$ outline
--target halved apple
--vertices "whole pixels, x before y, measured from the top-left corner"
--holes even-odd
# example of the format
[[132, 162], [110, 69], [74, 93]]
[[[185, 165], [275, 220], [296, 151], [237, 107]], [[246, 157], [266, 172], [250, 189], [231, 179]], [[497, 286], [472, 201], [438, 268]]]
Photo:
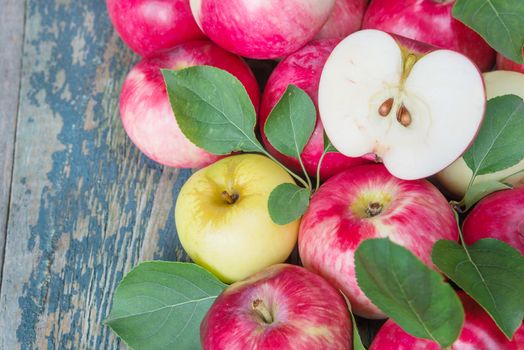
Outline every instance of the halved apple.
[[388, 170], [395, 176], [402, 179], [417, 179], [430, 176], [440, 171], [457, 159], [469, 146], [479, 129], [485, 112], [486, 96], [481, 74], [475, 65], [464, 55], [450, 50], [441, 50], [407, 39], [376, 30], [362, 30], [347, 37], [335, 48], [324, 67], [319, 88], [319, 104], [320, 114], [327, 134], [335, 147], [346, 156], [357, 157], [372, 153], [382, 160]]

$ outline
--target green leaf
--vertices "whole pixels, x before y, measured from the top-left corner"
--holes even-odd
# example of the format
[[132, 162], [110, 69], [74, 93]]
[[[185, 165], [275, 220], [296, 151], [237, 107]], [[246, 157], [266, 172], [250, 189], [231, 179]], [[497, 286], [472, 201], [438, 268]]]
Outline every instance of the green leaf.
[[112, 310], [106, 322], [116, 334], [120, 337], [131, 347], [138, 350], [187, 349], [200, 349], [200, 323], [217, 296], [225, 289], [226, 285], [219, 281], [210, 273], [197, 265], [188, 263], [155, 261], [142, 263], [127, 274], [120, 283], [114, 295]]
[[457, 0], [453, 10], [453, 16], [477, 32], [497, 51], [516, 62], [523, 64], [524, 62], [522, 51], [524, 44], [524, 1], [518, 0]]
[[464, 320], [464, 312], [461, 302], [451, 286], [443, 281], [442, 276], [425, 265], [407, 249], [392, 242], [388, 239], [373, 239], [364, 241], [355, 252], [355, 266], [358, 285], [372, 302], [406, 331], [415, 337], [429, 339], [438, 343], [443, 347], [451, 345], [459, 336]]
[[462, 246], [453, 241], [442, 240], [437, 242], [433, 248], [432, 257], [434, 264], [454, 282], [483, 307], [491, 316], [509, 340], [517, 328], [521, 325], [524, 314], [524, 257], [512, 247], [503, 242], [493, 239], [483, 239], [470, 246]]
[[461, 203], [461, 207], [464, 207], [464, 211], [467, 211], [475, 205], [479, 201], [486, 196], [497, 191], [512, 188], [511, 186], [498, 181], [485, 181], [487, 182], [474, 183], [467, 191]]
[[522, 130], [524, 130], [524, 103], [521, 97], [513, 95], [507, 95], [494, 98], [488, 101], [485, 119], [478, 135], [472, 145], [463, 156], [464, 160], [475, 176], [496, 172], [510, 167], [520, 162], [524, 157], [524, 139], [522, 136]]
[[304, 91], [293, 85], [289, 85], [281, 98], [271, 112], [264, 126], [265, 135], [273, 147], [283, 154], [298, 159], [303, 151], [313, 132], [316, 122], [316, 109], [310, 97]]
[[333, 146], [325, 131], [324, 132], [324, 139], [323, 137], [324, 143], [324, 152], [327, 153], [339, 153], [337, 149]]
[[227, 154], [238, 151], [265, 153], [254, 132], [256, 121], [256, 113], [252, 103], [243, 85], [237, 78], [225, 71], [217, 68], [206, 66], [195, 66], [180, 70], [162, 70], [172, 108], [179, 126], [184, 135], [193, 143], [211, 153], [221, 155]]
[[362, 342], [358, 328], [355, 318], [352, 312], [350, 310], [351, 320], [352, 318], [353, 332], [353, 350], [366, 350]]
[[268, 202], [268, 207], [270, 216], [274, 223], [281, 225], [285, 225], [299, 219], [304, 214], [308, 207], [309, 203], [310, 194], [308, 190], [291, 183], [284, 183], [275, 188], [270, 195]]

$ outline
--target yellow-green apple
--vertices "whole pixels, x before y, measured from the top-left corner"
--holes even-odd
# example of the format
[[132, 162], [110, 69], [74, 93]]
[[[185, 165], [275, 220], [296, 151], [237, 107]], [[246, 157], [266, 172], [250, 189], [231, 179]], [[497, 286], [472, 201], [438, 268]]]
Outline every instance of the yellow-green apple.
[[295, 265], [279, 264], [270, 267], [247, 279], [230, 286], [217, 298], [205, 317], [201, 325], [201, 342], [204, 350], [289, 349], [300, 350], [338, 350], [351, 349], [352, 334], [350, 317], [347, 306], [340, 292], [319, 276]]
[[475, 206], [467, 216], [463, 224], [463, 233], [464, 239], [467, 244], [472, 244], [480, 239], [487, 238], [493, 238], [501, 240], [512, 246], [524, 255], [524, 186], [496, 192], [484, 198]]
[[106, 0], [108, 12], [112, 23], [124, 42], [134, 51], [142, 56], [147, 56], [170, 49], [179, 44], [190, 41], [204, 39], [205, 36], [198, 27], [192, 15], [188, 0]]
[[229, 283], [243, 279], [270, 265], [285, 261], [296, 244], [299, 221], [284, 225], [277, 225], [271, 220], [268, 209], [268, 198], [273, 189], [282, 183], [293, 183], [291, 176], [276, 163], [261, 155], [245, 154], [225, 158], [193, 174], [181, 189], [176, 203], [175, 216], [176, 225], [181, 244], [192, 259], [215, 274], [223, 281]]
[[[511, 94], [524, 98], [524, 74], [516, 72], [506, 71], [494, 71], [492, 72], [484, 73], [484, 78], [488, 100], [489, 99], [500, 96]], [[451, 195], [458, 197], [463, 197], [473, 174], [472, 170], [468, 167], [463, 158], [461, 157], [445, 169], [436, 175], [435, 178]], [[515, 185], [520, 183], [524, 184], [524, 173], [516, 174], [520, 171], [524, 170], [524, 159], [521, 162], [507, 169], [493, 173], [477, 176], [474, 183], [505, 180], [505, 182]]]
[[120, 114], [124, 128], [132, 141], [147, 156], [157, 162], [171, 167], [184, 168], [198, 168], [209, 164], [218, 159], [216, 155], [211, 154], [196, 146], [187, 139], [181, 131], [177, 123], [170, 104], [162, 74], [160, 69], [180, 69], [200, 65], [208, 65], [223, 69], [237, 77], [244, 85], [256, 109], [258, 109], [260, 94], [258, 84], [252, 72], [245, 62], [239, 57], [226, 51], [210, 42], [204, 41], [197, 41], [182, 44], [169, 51], [142, 60], [130, 71], [123, 85], [120, 98]]
[[225, 49], [245, 57], [260, 59], [271, 59], [283, 57], [299, 49], [312, 39], [328, 19], [335, 4], [335, 0], [190, 0], [191, 9], [198, 25], [209, 38]]
[[365, 10], [368, 2], [368, 0], [335, 0], [335, 6], [329, 18], [320, 31], [316, 34], [315, 39], [330, 39], [337, 38], [341, 39], [360, 29]]
[[[281, 98], [289, 85], [292, 84], [304, 90], [311, 98], [316, 106], [318, 99], [318, 87], [323, 66], [331, 52], [339, 41], [338, 39], [314, 41], [289, 56], [280, 62], [272, 73], [265, 88], [260, 110], [260, 127], [262, 138], [267, 150], [280, 161], [288, 167], [297, 172], [302, 172], [301, 166], [298, 159], [284, 155], [271, 146], [265, 135], [264, 130], [265, 123], [272, 110]], [[317, 119], [314, 131], [301, 156], [304, 165], [310, 176], [316, 177], [317, 167], [324, 150], [324, 130], [317, 112]], [[367, 161], [361, 158], [350, 158], [338, 153], [327, 153], [322, 162], [320, 176], [325, 179], [349, 167], [366, 163]]]
[[491, 70], [495, 57], [495, 52], [481, 36], [452, 16], [452, 10], [456, 0], [372, 0], [365, 14], [363, 22], [363, 29], [377, 29], [403, 36], [442, 48], [457, 51], [471, 58], [482, 71]]
[[384, 314], [367, 298], [359, 287], [355, 275], [354, 254], [360, 243], [367, 239], [387, 237], [396, 243], [408, 249], [426, 264], [432, 268], [431, 255], [433, 244], [439, 239], [458, 240], [458, 230], [453, 211], [445, 198], [432, 184], [425, 180], [401, 180], [392, 176], [381, 163], [351, 168], [331, 178], [322, 185], [312, 198], [310, 205], [301, 222], [298, 241], [300, 256], [305, 267], [310, 270], [323, 276], [347, 296], [355, 313], [366, 318], [385, 318]]
[[337, 45], [324, 66], [319, 87], [319, 112], [326, 133], [337, 150], [348, 157], [360, 157], [371, 153], [381, 159], [388, 170], [396, 177], [409, 180], [428, 177], [442, 170], [462, 155], [477, 134], [484, 116], [486, 101], [484, 85], [481, 74], [473, 62], [465, 56], [454, 51], [436, 49], [424, 44], [376, 30], [364, 30], [351, 34]]
[[[460, 292], [459, 295], [463, 305], [465, 313], [465, 323], [458, 339], [451, 345], [450, 350], [519, 350], [524, 348], [524, 325], [519, 328], [512, 341], [508, 340], [488, 314], [473, 300], [464, 293]], [[438, 350], [442, 349], [438, 344], [430, 340], [417, 338], [407, 333], [390, 318], [381, 328], [374, 339], [369, 350]]]

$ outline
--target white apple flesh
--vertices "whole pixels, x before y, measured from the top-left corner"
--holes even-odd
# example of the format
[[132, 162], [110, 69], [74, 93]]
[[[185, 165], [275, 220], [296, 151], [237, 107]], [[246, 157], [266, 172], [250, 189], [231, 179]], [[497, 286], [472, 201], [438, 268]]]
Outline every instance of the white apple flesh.
[[[518, 96], [524, 99], [524, 74], [510, 71], [494, 71], [483, 74], [484, 78], [488, 100], [500, 96], [511, 94]], [[437, 174], [435, 178], [450, 194], [458, 198], [463, 198], [473, 174], [472, 170], [468, 167], [462, 156], [448, 167]], [[493, 173], [477, 176], [474, 183], [478, 183], [490, 181], [499, 181], [504, 180], [504, 182], [514, 185], [524, 184], [524, 172], [518, 173], [524, 169], [524, 159], [521, 162], [507, 169]]]
[[402, 179], [419, 179], [433, 175], [455, 161], [468, 147], [477, 133], [484, 115], [486, 98], [482, 77], [476, 66], [466, 57], [451, 50], [432, 50], [426, 45], [375, 30], [362, 30], [347, 37], [334, 49], [323, 70], [319, 90], [319, 106], [321, 118], [327, 134], [335, 147], [346, 156], [359, 157], [372, 153], [382, 160], [389, 171], [395, 176]]

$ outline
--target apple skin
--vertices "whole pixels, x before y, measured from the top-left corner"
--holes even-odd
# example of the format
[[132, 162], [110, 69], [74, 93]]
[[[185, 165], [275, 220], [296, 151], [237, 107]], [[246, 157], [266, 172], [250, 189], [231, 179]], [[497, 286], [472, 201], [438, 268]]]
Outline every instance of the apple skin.
[[[305, 91], [312, 99], [317, 109], [317, 119], [314, 131], [301, 156], [305, 167], [310, 176], [315, 177], [319, 160], [324, 150], [324, 130], [318, 112], [318, 87], [323, 67], [332, 50], [338, 43], [337, 39], [313, 41], [298, 51], [289, 56], [279, 63], [271, 75], [265, 88], [260, 109], [260, 129], [263, 141], [267, 150], [280, 161], [297, 173], [301, 173], [302, 169], [298, 160], [282, 154], [272, 147], [264, 133], [264, 125], [270, 113], [282, 96], [289, 85], [293, 84]], [[350, 158], [338, 153], [328, 153], [323, 160], [320, 174], [322, 179], [326, 179], [343, 170], [353, 166], [370, 162], [362, 158]]]
[[[521, 326], [515, 335], [513, 341], [509, 341], [486, 312], [472, 299], [463, 292], [459, 292], [459, 296], [462, 302], [465, 313], [465, 324], [458, 339], [451, 346], [451, 350], [518, 350], [523, 348], [524, 344], [520, 335], [524, 332], [524, 326]], [[394, 321], [390, 319], [381, 327], [368, 350], [440, 350], [441, 348], [438, 344], [430, 340], [417, 338], [407, 333], [401, 328]]]
[[367, 6], [368, 0], [335, 0], [335, 6], [329, 18], [320, 31], [315, 37], [315, 39], [332, 39], [337, 38], [341, 39], [360, 29], [362, 22], [365, 10]]
[[251, 70], [241, 58], [228, 52], [208, 41], [196, 41], [182, 44], [171, 50], [149, 58], [142, 59], [129, 73], [123, 85], [120, 97], [120, 114], [124, 128], [132, 141], [142, 152], [155, 161], [166, 166], [181, 168], [199, 168], [207, 165], [220, 158], [211, 154], [196, 146], [187, 139], [180, 130], [172, 111], [161, 72], [162, 68], [173, 69], [181, 69], [198, 65], [209, 65], [223, 69], [234, 75], [242, 82], [249, 94], [254, 105], [258, 107], [260, 96], [258, 84]]
[[482, 199], [470, 212], [467, 216], [463, 224], [463, 234], [466, 244], [472, 244], [481, 239], [486, 238], [492, 238], [504, 241], [519, 251], [524, 255], [524, 186], [495, 192]]
[[[296, 265], [281, 264], [270, 267], [245, 280], [231, 285], [218, 297], [208, 312], [201, 325], [201, 342], [204, 350], [285, 349], [304, 350], [316, 349], [331, 350], [351, 349], [352, 340], [351, 319], [343, 296], [323, 278]], [[261, 301], [263, 307], [270, 312], [274, 322], [268, 324], [253, 307], [255, 300]]]
[[[268, 198], [273, 189], [282, 183], [294, 183], [292, 177], [276, 163], [264, 156], [253, 154], [243, 154], [225, 158], [193, 174], [183, 186], [176, 203], [175, 214], [176, 227], [181, 244], [193, 261], [209, 270], [224, 282], [229, 283], [243, 279], [273, 264], [284, 262], [290, 254], [296, 243], [299, 224], [299, 220], [286, 225], [276, 225], [270, 218], [268, 208]], [[232, 195], [236, 194], [239, 198], [231, 205], [221, 196], [224, 191]]]
[[[486, 90], [488, 100], [500, 96], [511, 94], [524, 98], [524, 74], [511, 71], [491, 71], [483, 74]], [[435, 180], [452, 196], [456, 198], [461, 198], [464, 196], [473, 173], [462, 157], [434, 176]], [[474, 183], [503, 180], [508, 183], [514, 185], [524, 184], [524, 173], [518, 173], [524, 169], [524, 160], [523, 160], [509, 168], [503, 170], [488, 174], [477, 176]]]
[[106, 4], [111, 21], [122, 39], [133, 51], [142, 56], [147, 56], [170, 49], [179, 44], [190, 41], [204, 39], [205, 37], [193, 18], [188, 0], [107, 0]]
[[273, 59], [285, 56], [295, 51], [303, 46], [314, 37], [327, 20], [334, 6], [335, 0], [289, 0], [285, 1], [275, 0], [190, 0], [191, 8], [198, 25], [209, 38], [227, 50], [246, 57], [258, 59]]
[[[396, 243], [408, 249], [426, 264], [432, 268], [431, 253], [434, 242], [441, 239], [458, 240], [458, 229], [452, 210], [444, 196], [430, 183], [425, 180], [408, 181], [394, 178], [381, 163], [351, 168], [331, 178], [322, 185], [312, 198], [310, 205], [301, 222], [298, 243], [301, 259], [306, 268], [324, 277], [347, 296], [355, 313], [363, 317], [375, 319], [385, 318], [384, 314], [367, 298], [359, 287], [355, 275], [354, 254], [361, 242], [367, 239], [387, 237]], [[383, 210], [371, 218], [367, 213], [371, 203], [377, 203], [383, 206]]]
[[[499, 53], [498, 52], [496, 59], [496, 65], [497, 69], [502, 70], [519, 72], [524, 74], [524, 64], [520, 64], [512, 61]], [[523, 50], [523, 54], [524, 56], [524, 52]]]
[[488, 71], [494, 66], [495, 52], [479, 35], [457, 20], [452, 17], [452, 11], [455, 1], [419, 0], [372, 0], [365, 14], [362, 29], [378, 29], [403, 36], [439, 47], [457, 51], [469, 57], [478, 66], [481, 71]]

